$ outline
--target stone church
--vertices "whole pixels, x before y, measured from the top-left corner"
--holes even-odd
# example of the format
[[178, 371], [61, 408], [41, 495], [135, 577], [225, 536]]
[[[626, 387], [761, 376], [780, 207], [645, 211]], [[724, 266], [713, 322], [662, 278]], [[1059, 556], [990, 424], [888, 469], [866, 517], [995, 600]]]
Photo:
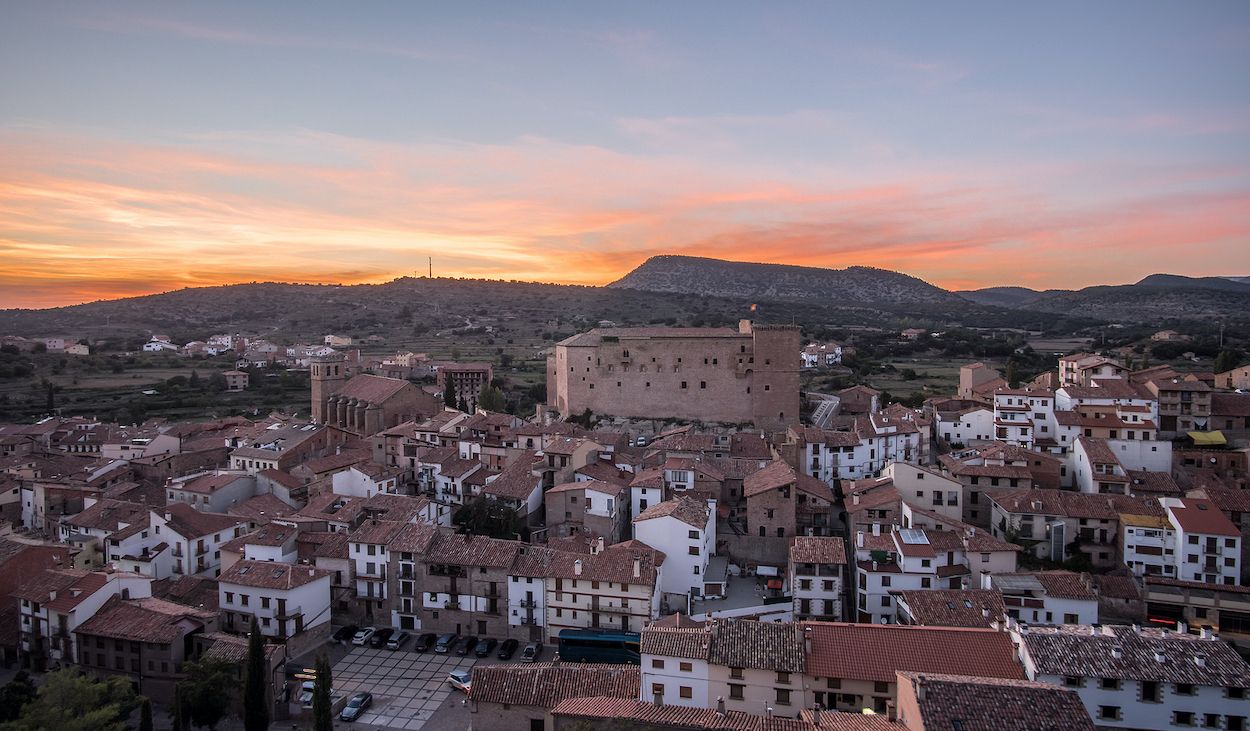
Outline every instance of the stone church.
[[366, 374], [349, 377], [345, 356], [339, 353], [314, 358], [311, 364], [312, 418], [314, 422], [331, 426], [360, 437], [367, 437], [406, 421], [425, 418], [442, 410], [443, 406], [441, 399], [424, 391], [410, 381]]

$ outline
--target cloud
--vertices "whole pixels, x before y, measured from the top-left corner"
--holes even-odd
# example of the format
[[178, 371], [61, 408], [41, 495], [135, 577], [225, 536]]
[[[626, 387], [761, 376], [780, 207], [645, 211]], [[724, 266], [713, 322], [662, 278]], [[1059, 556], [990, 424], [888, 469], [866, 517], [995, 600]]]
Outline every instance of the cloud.
[[[1062, 287], [1134, 279], [1154, 271], [1207, 274], [1250, 269], [1250, 196], [1237, 166], [1143, 169], [1141, 165], [1092, 160], [1079, 164], [966, 168], [955, 173], [935, 165], [868, 177], [860, 172], [819, 166], [772, 166], [666, 152], [630, 153], [527, 136], [506, 144], [384, 143], [307, 131], [284, 134], [234, 133], [188, 138], [180, 145], [133, 144], [82, 133], [0, 129], [0, 301], [6, 306], [44, 306], [233, 281], [374, 282], [425, 270], [426, 256], [433, 256], [436, 274], [596, 284], [614, 280], [650, 255], [670, 253], [834, 267], [862, 264], [902, 270], [942, 285], [962, 287], [1012, 283]], [[1074, 185], [1112, 188], [1116, 195], [1067, 196]], [[693, 135], [695, 125], [675, 125]]]

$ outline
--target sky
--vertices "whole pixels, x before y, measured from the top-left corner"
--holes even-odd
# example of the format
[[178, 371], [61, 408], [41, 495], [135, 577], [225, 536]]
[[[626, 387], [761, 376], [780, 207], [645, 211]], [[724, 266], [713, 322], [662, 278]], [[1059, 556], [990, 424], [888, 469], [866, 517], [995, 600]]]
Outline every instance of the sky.
[[151, 2], [0, 2], [0, 307], [48, 307], [198, 286], [255, 281], [371, 283], [426, 272], [431, 256], [435, 275], [606, 284], [655, 254], [678, 254], [838, 268], [860, 264], [895, 269], [952, 289], [1007, 285], [1054, 289], [1133, 282], [1151, 273], [1250, 275], [1250, 2], [735, 2]]

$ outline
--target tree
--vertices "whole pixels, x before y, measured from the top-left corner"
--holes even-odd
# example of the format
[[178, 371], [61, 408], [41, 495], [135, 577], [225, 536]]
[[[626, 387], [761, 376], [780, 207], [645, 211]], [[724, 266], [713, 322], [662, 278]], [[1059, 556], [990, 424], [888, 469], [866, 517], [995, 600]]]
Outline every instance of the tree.
[[478, 496], [470, 500], [458, 509], [453, 516], [453, 522], [469, 534], [487, 536], [504, 539], [514, 539], [517, 534], [525, 534], [526, 522], [516, 509], [490, 497]]
[[36, 697], [25, 705], [17, 719], [4, 724], [3, 731], [41, 731], [52, 729], [59, 731], [125, 731], [125, 720], [135, 708], [137, 701], [129, 679], [114, 676], [104, 681], [81, 673], [76, 669], [67, 668], [47, 675]]
[[1240, 363], [1242, 356], [1241, 351], [1234, 349], [1226, 349], [1221, 350], [1215, 361], [1214, 370], [1218, 374], [1236, 369]]
[[177, 684], [174, 688], [173, 701], [171, 711], [171, 723], [172, 731], [186, 731], [186, 720], [185, 705], [181, 696], [181, 691]]
[[445, 376], [444, 385], [444, 391], [443, 395], [444, 403], [447, 408], [456, 408], [457, 403], [455, 391], [452, 380], [449, 376]]
[[255, 616], [253, 616], [249, 632], [248, 653], [244, 673], [243, 718], [245, 731], [264, 731], [268, 730], [270, 716], [266, 688], [267, 682], [266, 671], [265, 642]]
[[505, 352], [500, 355], [500, 364], [502, 368], [510, 368], [514, 360], [514, 356]]
[[138, 731], [153, 731], [153, 723], [151, 703], [145, 696], [140, 707], [140, 722]]
[[506, 408], [506, 401], [503, 393], [500, 388], [484, 383], [478, 395], [477, 406], [488, 411], [501, 412]]
[[201, 380], [197, 370], [193, 369], [188, 382], [189, 387], [193, 389], [199, 389], [201, 384]]
[[18, 672], [12, 680], [0, 689], [0, 722], [7, 722], [18, 718], [23, 707], [37, 696], [37, 690], [26, 671], [22, 670]]
[[456, 408], [461, 411], [467, 413], [469, 412], [469, 407], [464, 397], [461, 394], [457, 402]]
[[208, 658], [184, 664], [186, 678], [178, 683], [185, 719], [195, 726], [213, 729], [228, 713], [232, 695], [231, 691], [236, 681], [236, 665], [222, 660]]
[[316, 672], [313, 694], [313, 731], [333, 731], [332, 701], [331, 699], [332, 679], [330, 663], [325, 653], [320, 653], [317, 657], [315, 666]]
[[1014, 358], [1007, 360], [1006, 369], [1006, 379], [1009, 388], [1018, 388], [1019, 382], [1017, 371], [1017, 366]]
[[55, 387], [53, 383], [49, 382], [47, 384], [47, 401], [46, 408], [49, 413], [55, 412]]

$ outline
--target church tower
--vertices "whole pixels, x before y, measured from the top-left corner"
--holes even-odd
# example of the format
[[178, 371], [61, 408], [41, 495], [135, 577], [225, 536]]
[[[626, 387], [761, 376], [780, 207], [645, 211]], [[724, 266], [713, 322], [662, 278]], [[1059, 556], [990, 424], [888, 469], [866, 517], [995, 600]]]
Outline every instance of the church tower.
[[346, 367], [346, 358], [341, 352], [313, 358], [310, 365], [312, 422], [320, 424], [327, 424], [327, 400], [341, 389], [347, 380]]

